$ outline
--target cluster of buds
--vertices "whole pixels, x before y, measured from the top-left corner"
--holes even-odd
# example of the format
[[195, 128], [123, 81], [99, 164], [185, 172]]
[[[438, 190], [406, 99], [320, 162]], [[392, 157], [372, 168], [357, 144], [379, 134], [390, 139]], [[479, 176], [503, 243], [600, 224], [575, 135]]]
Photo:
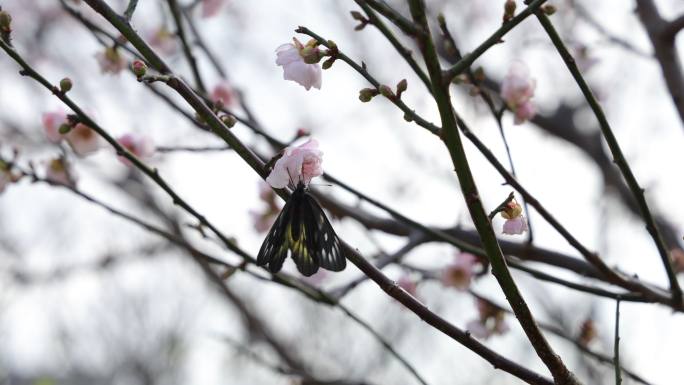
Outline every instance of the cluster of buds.
[[369, 24], [370, 24], [370, 20], [369, 20], [363, 16], [360, 12], [356, 11], [350, 11], [351, 15], [353, 19], [358, 21], [360, 23], [354, 27], [354, 31], [359, 31], [363, 29]]
[[484, 300], [477, 298], [476, 303], [477, 309], [479, 314], [478, 318], [467, 323], [466, 327], [471, 334], [477, 338], [486, 339], [493, 335], [501, 335], [507, 332], [510, 329], [505, 321], [505, 312], [501, 309]]
[[371, 101], [373, 97], [378, 95], [382, 95], [388, 99], [394, 101], [399, 100], [401, 96], [407, 89], [407, 79], [403, 79], [397, 83], [395, 90], [397, 91], [393, 91], [392, 88], [386, 85], [380, 85], [377, 89], [373, 88], [365, 88], [359, 91], [359, 100], [365, 103]]

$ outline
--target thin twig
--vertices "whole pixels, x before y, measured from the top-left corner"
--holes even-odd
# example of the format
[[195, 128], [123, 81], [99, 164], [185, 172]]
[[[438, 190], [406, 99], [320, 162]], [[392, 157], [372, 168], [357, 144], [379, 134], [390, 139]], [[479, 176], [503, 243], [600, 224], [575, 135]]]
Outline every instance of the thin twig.
[[619, 351], [619, 343], [620, 339], [619, 334], [620, 308], [620, 303], [621, 301], [619, 297], [616, 301], [615, 323], [614, 340], [614, 357], [615, 377], [616, 385], [621, 385], [622, 380]]
[[580, 72], [573, 58], [547, 16], [539, 10], [535, 14], [565, 63], [595, 115], [607, 144], [611, 151], [614, 161], [620, 170], [637, 202], [646, 227], [658, 250], [669, 280], [673, 301], [678, 306], [682, 305], [682, 292], [670, 260], [669, 253], [645, 198], [644, 191], [638, 183], [624, 155], [601, 107]]
[[467, 68], [471, 66], [473, 62], [488, 50], [492, 46], [500, 42], [501, 38], [512, 29], [525, 19], [532, 14], [534, 10], [538, 9], [547, 0], [534, 0], [521, 12], [513, 18], [504, 24], [472, 52], [467, 54], [460, 60], [450, 68], [444, 72], [444, 82], [449, 82], [461, 73]]

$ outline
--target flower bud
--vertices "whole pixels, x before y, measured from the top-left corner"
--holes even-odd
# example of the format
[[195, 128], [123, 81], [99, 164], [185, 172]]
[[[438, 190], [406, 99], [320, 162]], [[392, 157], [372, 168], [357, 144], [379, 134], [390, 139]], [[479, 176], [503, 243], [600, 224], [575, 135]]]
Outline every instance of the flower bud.
[[359, 91], [359, 100], [360, 100], [365, 103], [365, 102], [369, 102], [374, 96], [378, 95], [378, 91], [375, 89], [369, 88], [365, 88]]
[[70, 78], [66, 77], [59, 82], [60, 90], [64, 93], [65, 93], [71, 90], [73, 86], [72, 80]]
[[407, 90], [407, 80], [405, 79], [403, 79], [399, 82], [398, 82], [396, 87], [397, 97], [401, 97], [401, 94], [405, 91]]
[[548, 16], [549, 16], [553, 15], [556, 11], [557, 10], [555, 6], [551, 4], [544, 4], [546, 5], [542, 6], [542, 11]]
[[237, 122], [236, 118], [234, 116], [227, 114], [226, 115], [222, 115], [220, 118], [223, 123], [229, 128], [232, 128]]
[[131, 65], [131, 68], [133, 72], [138, 78], [142, 77], [146, 74], [147, 68], [148, 68], [146, 64], [140, 60], [134, 60]]
[[360, 12], [356, 11], [351, 11], [350, 13], [353, 19], [357, 20], [362, 22], [366, 20]]
[[8, 12], [4, 11], [0, 11], [0, 31], [8, 33], [11, 32], [11, 24], [12, 18], [10, 14]]
[[395, 94], [394, 93], [391, 89], [391, 88], [386, 85], [380, 85], [379, 90], [380, 94], [381, 94], [387, 98], [389, 99], [393, 99], [396, 98]]
[[72, 128], [72, 126], [67, 123], [64, 123], [60, 125], [58, 131], [60, 134], [64, 135], [70, 132]]
[[504, 8], [505, 14], [511, 17], [514, 15], [516, 8], [517, 5], [516, 4], [514, 0], [507, 0], [504, 5]]
[[335, 57], [331, 57], [323, 62], [322, 65], [322, 69], [325, 70], [329, 69], [332, 66], [336, 59]]

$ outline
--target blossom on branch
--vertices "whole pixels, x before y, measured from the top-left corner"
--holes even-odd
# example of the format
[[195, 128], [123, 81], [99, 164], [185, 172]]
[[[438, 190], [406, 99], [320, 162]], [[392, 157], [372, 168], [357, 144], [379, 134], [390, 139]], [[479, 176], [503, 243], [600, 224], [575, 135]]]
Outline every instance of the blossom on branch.
[[47, 165], [46, 172], [46, 179], [51, 182], [56, 183], [62, 184], [68, 186], [75, 187], [76, 179], [77, 181], [76, 175], [72, 168], [70, 163], [63, 157], [59, 157], [49, 161]]
[[510, 329], [504, 319], [505, 315], [504, 311], [481, 299], [476, 298], [476, 304], [478, 312], [478, 318], [467, 323], [466, 328], [472, 335], [478, 338], [486, 339], [493, 335], [503, 335]]
[[157, 29], [149, 33], [148, 38], [149, 44], [159, 52], [165, 55], [171, 55], [175, 53], [178, 49], [178, 45], [174, 34], [170, 31], [164, 26], [162, 26]]
[[99, 52], [95, 54], [97, 60], [100, 67], [101, 73], [106, 73], [117, 74], [126, 68], [127, 64], [126, 60], [119, 52], [116, 48], [111, 47], [107, 47], [104, 51]]
[[236, 102], [237, 97], [235, 92], [230, 84], [227, 80], [223, 80], [214, 87], [210, 95], [210, 98], [214, 104], [220, 108], [223, 107], [233, 107]]
[[518, 125], [532, 118], [536, 112], [536, 108], [531, 102], [536, 86], [536, 79], [530, 77], [529, 69], [523, 62], [515, 61], [510, 67], [506, 77], [502, 80], [501, 95], [507, 105], [515, 113], [514, 124]]
[[283, 44], [276, 49], [277, 58], [275, 63], [283, 68], [284, 79], [294, 81], [305, 87], [308, 91], [312, 86], [320, 90], [322, 83], [322, 70], [318, 63], [322, 56], [315, 40], [310, 40], [305, 46], [295, 38], [293, 38], [293, 43]]
[[76, 123], [65, 136], [66, 139], [73, 151], [80, 157], [84, 157], [97, 151], [100, 146], [100, 139], [97, 133], [91, 128], [83, 123]]
[[64, 111], [58, 110], [60, 111], [47, 112], [42, 114], [42, 121], [44, 128], [45, 134], [48, 140], [53, 143], [58, 143], [65, 137], [59, 131], [61, 126], [68, 123], [67, 115]]
[[503, 230], [501, 231], [505, 234], [514, 235], [518, 235], [523, 233], [528, 230], [528, 225], [526, 220], [522, 212], [522, 208], [515, 200], [511, 200], [501, 212], [501, 214], [506, 220], [503, 225]]
[[284, 149], [282, 157], [278, 159], [266, 181], [274, 188], [283, 189], [289, 184], [295, 186], [300, 182], [308, 185], [312, 178], [322, 175], [323, 171], [321, 166], [323, 153], [318, 148], [318, 142], [312, 138], [298, 147], [288, 147]]
[[[128, 133], [118, 138], [117, 140], [121, 145], [138, 158], [142, 160], [148, 159], [154, 154], [155, 148], [153, 141], [149, 136], [133, 133]], [[131, 166], [131, 162], [123, 156], [119, 156], [119, 160], [127, 166]]]
[[444, 286], [456, 288], [460, 290], [465, 290], [469, 287], [474, 275], [474, 267], [480, 263], [478, 257], [472, 254], [463, 252], [456, 255], [453, 262], [450, 264], [443, 270], [441, 280]]

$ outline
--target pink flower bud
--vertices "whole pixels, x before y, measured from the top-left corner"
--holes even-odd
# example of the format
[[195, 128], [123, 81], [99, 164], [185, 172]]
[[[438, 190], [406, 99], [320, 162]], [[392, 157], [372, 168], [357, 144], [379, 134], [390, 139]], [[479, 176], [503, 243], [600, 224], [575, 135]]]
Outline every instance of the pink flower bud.
[[145, 75], [147, 71], [147, 66], [143, 61], [139, 60], [134, 60], [132, 64], [131, 63], [131, 68], [134, 74], [139, 78], [145, 76]]

